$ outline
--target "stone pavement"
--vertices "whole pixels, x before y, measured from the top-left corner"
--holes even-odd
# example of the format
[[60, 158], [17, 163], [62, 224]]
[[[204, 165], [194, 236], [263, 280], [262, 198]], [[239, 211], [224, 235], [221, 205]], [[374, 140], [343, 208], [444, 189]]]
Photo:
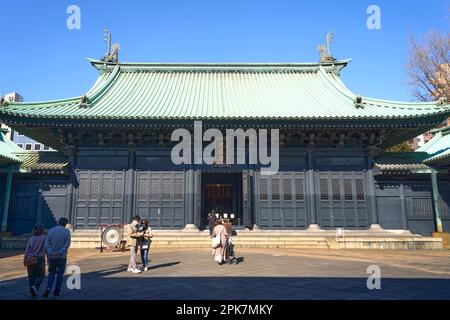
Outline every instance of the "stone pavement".
[[[243, 260], [240, 264], [219, 266], [214, 262], [209, 249], [188, 250], [172, 249], [155, 249], [151, 251], [151, 267], [148, 272], [136, 275], [125, 271], [129, 260], [127, 253], [113, 252], [100, 253], [93, 250], [72, 249], [69, 256], [69, 265], [78, 265], [81, 269], [81, 290], [69, 290], [63, 285], [63, 295], [60, 299], [165, 299], [186, 300], [230, 299], [234, 300], [249, 299], [276, 299], [289, 300], [296, 299], [450, 299], [450, 251], [384, 251], [340, 250], [256, 249], [239, 249], [237, 253]], [[27, 285], [25, 268], [21, 264], [22, 252], [0, 251], [0, 300], [23, 299], [30, 299]], [[367, 290], [367, 267], [374, 264], [381, 268], [381, 290]]]

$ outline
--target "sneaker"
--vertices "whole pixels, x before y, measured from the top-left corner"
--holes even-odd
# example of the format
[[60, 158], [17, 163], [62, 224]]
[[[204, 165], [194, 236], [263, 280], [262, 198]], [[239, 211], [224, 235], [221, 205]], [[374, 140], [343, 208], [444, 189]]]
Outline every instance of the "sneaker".
[[45, 298], [47, 298], [49, 296], [50, 290], [51, 289], [47, 288], [44, 293], [43, 296]]
[[142, 271], [136, 268], [136, 270], [135, 268], [132, 272], [135, 274], [141, 273]]
[[54, 290], [54, 294], [53, 292], [54, 297], [58, 297], [62, 295], [61, 294], [60, 290]]
[[34, 286], [33, 285], [30, 289], [30, 290], [32, 297], [36, 297], [37, 295], [37, 288]]
[[149, 268], [148, 267], [144, 267], [144, 272], [147, 272]]

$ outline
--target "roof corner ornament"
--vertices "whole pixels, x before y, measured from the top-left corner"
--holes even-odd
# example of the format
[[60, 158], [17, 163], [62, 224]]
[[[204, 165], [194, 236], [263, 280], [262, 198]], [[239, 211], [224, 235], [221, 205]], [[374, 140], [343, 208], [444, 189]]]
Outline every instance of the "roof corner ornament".
[[324, 63], [326, 58], [326, 50], [324, 45], [322, 44], [318, 46], [318, 50], [320, 55], [320, 63]]
[[81, 99], [81, 101], [79, 105], [80, 108], [88, 108], [89, 106], [89, 100], [87, 96], [85, 95], [83, 95]]
[[0, 106], [6, 106], [7, 105], [6, 101], [3, 96], [0, 96]]
[[442, 107], [448, 104], [448, 100], [446, 96], [442, 96], [437, 100], [436, 104], [438, 107]]
[[331, 53], [331, 45], [334, 41], [334, 32], [328, 32], [327, 35], [327, 39], [326, 46], [322, 44], [320, 45], [319, 45], [318, 49], [320, 53], [320, 63], [323, 64], [329, 64], [335, 62], [336, 60]]
[[108, 42], [107, 43], [107, 48], [108, 50], [104, 57], [100, 60], [106, 63], [115, 63], [117, 64], [119, 60], [119, 53], [120, 45], [118, 44], [111, 44], [111, 39], [112, 39], [110, 31], [106, 28], [104, 31], [104, 37], [105, 35], [104, 41]]
[[354, 98], [354, 102], [355, 108], [360, 109], [364, 109], [364, 106], [363, 97], [358, 95]]

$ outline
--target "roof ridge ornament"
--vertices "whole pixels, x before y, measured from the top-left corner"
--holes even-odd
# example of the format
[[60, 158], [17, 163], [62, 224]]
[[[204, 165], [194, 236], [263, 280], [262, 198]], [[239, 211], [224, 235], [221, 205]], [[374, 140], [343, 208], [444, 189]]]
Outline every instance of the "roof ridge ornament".
[[442, 107], [448, 104], [448, 100], [446, 96], [442, 96], [437, 100], [436, 104], [438, 107]]
[[107, 48], [108, 50], [104, 57], [100, 60], [105, 62], [106, 63], [116, 63], [117, 65], [119, 58], [119, 52], [120, 46], [118, 43], [111, 45], [111, 41], [112, 37], [110, 32], [107, 28], [104, 31], [104, 39], [107, 43]]
[[89, 100], [86, 94], [81, 97], [81, 101], [79, 105], [80, 108], [88, 108], [89, 106]]
[[331, 52], [331, 45], [334, 41], [334, 32], [328, 32], [327, 35], [326, 46], [322, 44], [318, 46], [318, 49], [320, 53], [320, 64], [328, 64], [333, 63], [338, 60], [337, 59], [333, 57], [332, 53]]
[[354, 100], [355, 108], [360, 109], [364, 109], [364, 108], [365, 102], [364, 104], [363, 97], [359, 95], [354, 98]]

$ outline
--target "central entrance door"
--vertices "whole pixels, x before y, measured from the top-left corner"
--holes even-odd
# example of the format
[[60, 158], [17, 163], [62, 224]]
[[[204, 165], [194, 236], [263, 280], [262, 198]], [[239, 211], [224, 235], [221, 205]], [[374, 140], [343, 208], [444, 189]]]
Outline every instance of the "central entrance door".
[[222, 218], [229, 218], [235, 226], [243, 225], [243, 206], [242, 199], [243, 195], [242, 184], [242, 173], [233, 174], [235, 173], [206, 173], [202, 175], [202, 207], [200, 227], [204, 229], [207, 225], [207, 219], [208, 213], [213, 211]]

